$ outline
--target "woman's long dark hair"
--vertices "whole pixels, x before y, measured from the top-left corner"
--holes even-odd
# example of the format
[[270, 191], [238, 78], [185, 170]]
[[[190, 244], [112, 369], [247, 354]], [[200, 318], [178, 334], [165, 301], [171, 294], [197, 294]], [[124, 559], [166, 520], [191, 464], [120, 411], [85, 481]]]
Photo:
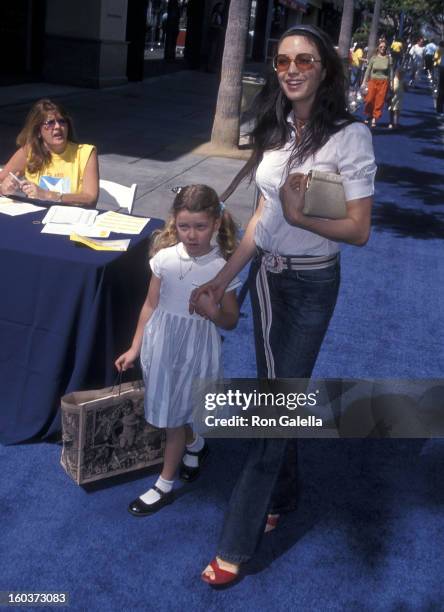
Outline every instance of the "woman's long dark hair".
[[[339, 56], [327, 34], [315, 26], [309, 25], [299, 25], [291, 28], [284, 33], [278, 43], [278, 47], [285, 38], [296, 35], [306, 37], [316, 46], [326, 74], [318, 89], [313, 103], [311, 115], [295, 144], [288, 165], [300, 164], [320, 149], [332, 135], [348, 124], [357, 120], [347, 110], [345, 89], [346, 85], [343, 65]], [[292, 126], [287, 122], [287, 117], [293, 106], [281, 89], [275, 71], [269, 74], [263, 89], [256, 98], [253, 109], [256, 115], [256, 124], [251, 133], [255, 166], [259, 163], [265, 151], [282, 148], [290, 137]]]

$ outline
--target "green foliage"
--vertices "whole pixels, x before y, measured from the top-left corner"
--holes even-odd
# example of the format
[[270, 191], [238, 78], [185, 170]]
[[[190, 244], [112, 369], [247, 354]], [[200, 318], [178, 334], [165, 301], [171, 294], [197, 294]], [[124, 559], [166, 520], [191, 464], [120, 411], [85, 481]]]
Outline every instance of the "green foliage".
[[[404, 29], [403, 38], [407, 37], [414, 38], [419, 35], [426, 25], [436, 32], [436, 38], [441, 38], [444, 25], [444, 0], [383, 0], [382, 4], [379, 33], [384, 34], [390, 38], [399, 32], [401, 12], [404, 12]], [[371, 0], [356, 0], [357, 7], [366, 12], [371, 20], [374, 2]], [[363, 36], [363, 28], [362, 26], [355, 33], [353, 37], [356, 41], [359, 36]]]

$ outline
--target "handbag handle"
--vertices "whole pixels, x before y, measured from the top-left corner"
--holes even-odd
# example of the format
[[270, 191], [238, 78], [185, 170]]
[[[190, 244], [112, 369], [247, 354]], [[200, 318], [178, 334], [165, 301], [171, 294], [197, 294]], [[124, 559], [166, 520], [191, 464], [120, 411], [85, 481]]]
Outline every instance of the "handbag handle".
[[[111, 390], [111, 394], [114, 395], [114, 390], [118, 385], [118, 394], [117, 392], [116, 396], [120, 396], [121, 394], [121, 389], [124, 372], [125, 371], [120, 371], [117, 375], [112, 386]], [[140, 379], [134, 382], [134, 387], [139, 389], [139, 390], [143, 389], [143, 383]]]
[[118, 385], [118, 391], [117, 395], [120, 396], [121, 392], [122, 379], [123, 375], [123, 371], [119, 371], [113, 383], [111, 391], [112, 395], [114, 395], [114, 390], [117, 385]]

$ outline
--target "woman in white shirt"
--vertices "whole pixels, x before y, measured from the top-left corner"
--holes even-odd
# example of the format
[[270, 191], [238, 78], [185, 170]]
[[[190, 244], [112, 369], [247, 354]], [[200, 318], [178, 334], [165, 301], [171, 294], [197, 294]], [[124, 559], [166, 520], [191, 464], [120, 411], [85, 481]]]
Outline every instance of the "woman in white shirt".
[[[253, 132], [253, 152], [251, 166], [256, 168], [256, 181], [261, 194], [257, 210], [250, 221], [238, 249], [215, 278], [191, 294], [191, 307], [200, 293], [211, 290], [219, 300], [231, 279], [253, 258], [250, 287], [254, 321], [258, 378], [309, 378], [335, 306], [339, 285], [339, 242], [363, 246], [369, 238], [375, 164], [370, 131], [346, 111], [344, 74], [340, 60], [329, 37], [317, 27], [301, 24], [290, 29], [281, 38], [271, 74], [258, 100], [256, 126]], [[245, 465], [232, 494], [216, 557], [202, 574], [202, 579], [211, 585], [229, 584], [238, 578], [240, 564], [252, 557], [264, 531], [275, 527], [278, 515], [295, 508], [297, 497], [297, 473], [295, 444], [283, 439], [253, 439]], [[302, 213], [307, 175], [311, 169], [338, 173], [342, 176], [347, 204], [347, 215], [345, 219], [331, 220], [309, 217]]]

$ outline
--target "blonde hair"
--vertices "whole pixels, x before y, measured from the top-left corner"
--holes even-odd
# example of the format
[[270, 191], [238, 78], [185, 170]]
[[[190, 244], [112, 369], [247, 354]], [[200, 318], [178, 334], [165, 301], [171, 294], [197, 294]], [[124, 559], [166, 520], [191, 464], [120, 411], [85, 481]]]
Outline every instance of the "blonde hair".
[[33, 105], [26, 118], [24, 126], [17, 137], [16, 142], [18, 146], [28, 150], [27, 170], [32, 173], [37, 172], [51, 162], [51, 153], [45, 146], [40, 135], [40, 131], [43, 123], [48, 118], [48, 114], [57, 114], [66, 120], [68, 129], [67, 134], [67, 141], [75, 141], [74, 130], [72, 120], [61, 104], [53, 102], [49, 99], [41, 99]]
[[220, 224], [216, 239], [223, 257], [227, 260], [234, 252], [237, 245], [237, 227], [231, 215], [220, 202], [217, 194], [211, 187], [201, 184], [181, 187], [174, 200], [170, 215], [167, 220], [163, 229], [154, 232], [150, 252], [150, 258], [160, 250], [174, 245], [179, 242], [176, 227], [176, 219], [179, 212], [185, 210], [194, 213], [204, 212], [214, 219], [220, 219]]

